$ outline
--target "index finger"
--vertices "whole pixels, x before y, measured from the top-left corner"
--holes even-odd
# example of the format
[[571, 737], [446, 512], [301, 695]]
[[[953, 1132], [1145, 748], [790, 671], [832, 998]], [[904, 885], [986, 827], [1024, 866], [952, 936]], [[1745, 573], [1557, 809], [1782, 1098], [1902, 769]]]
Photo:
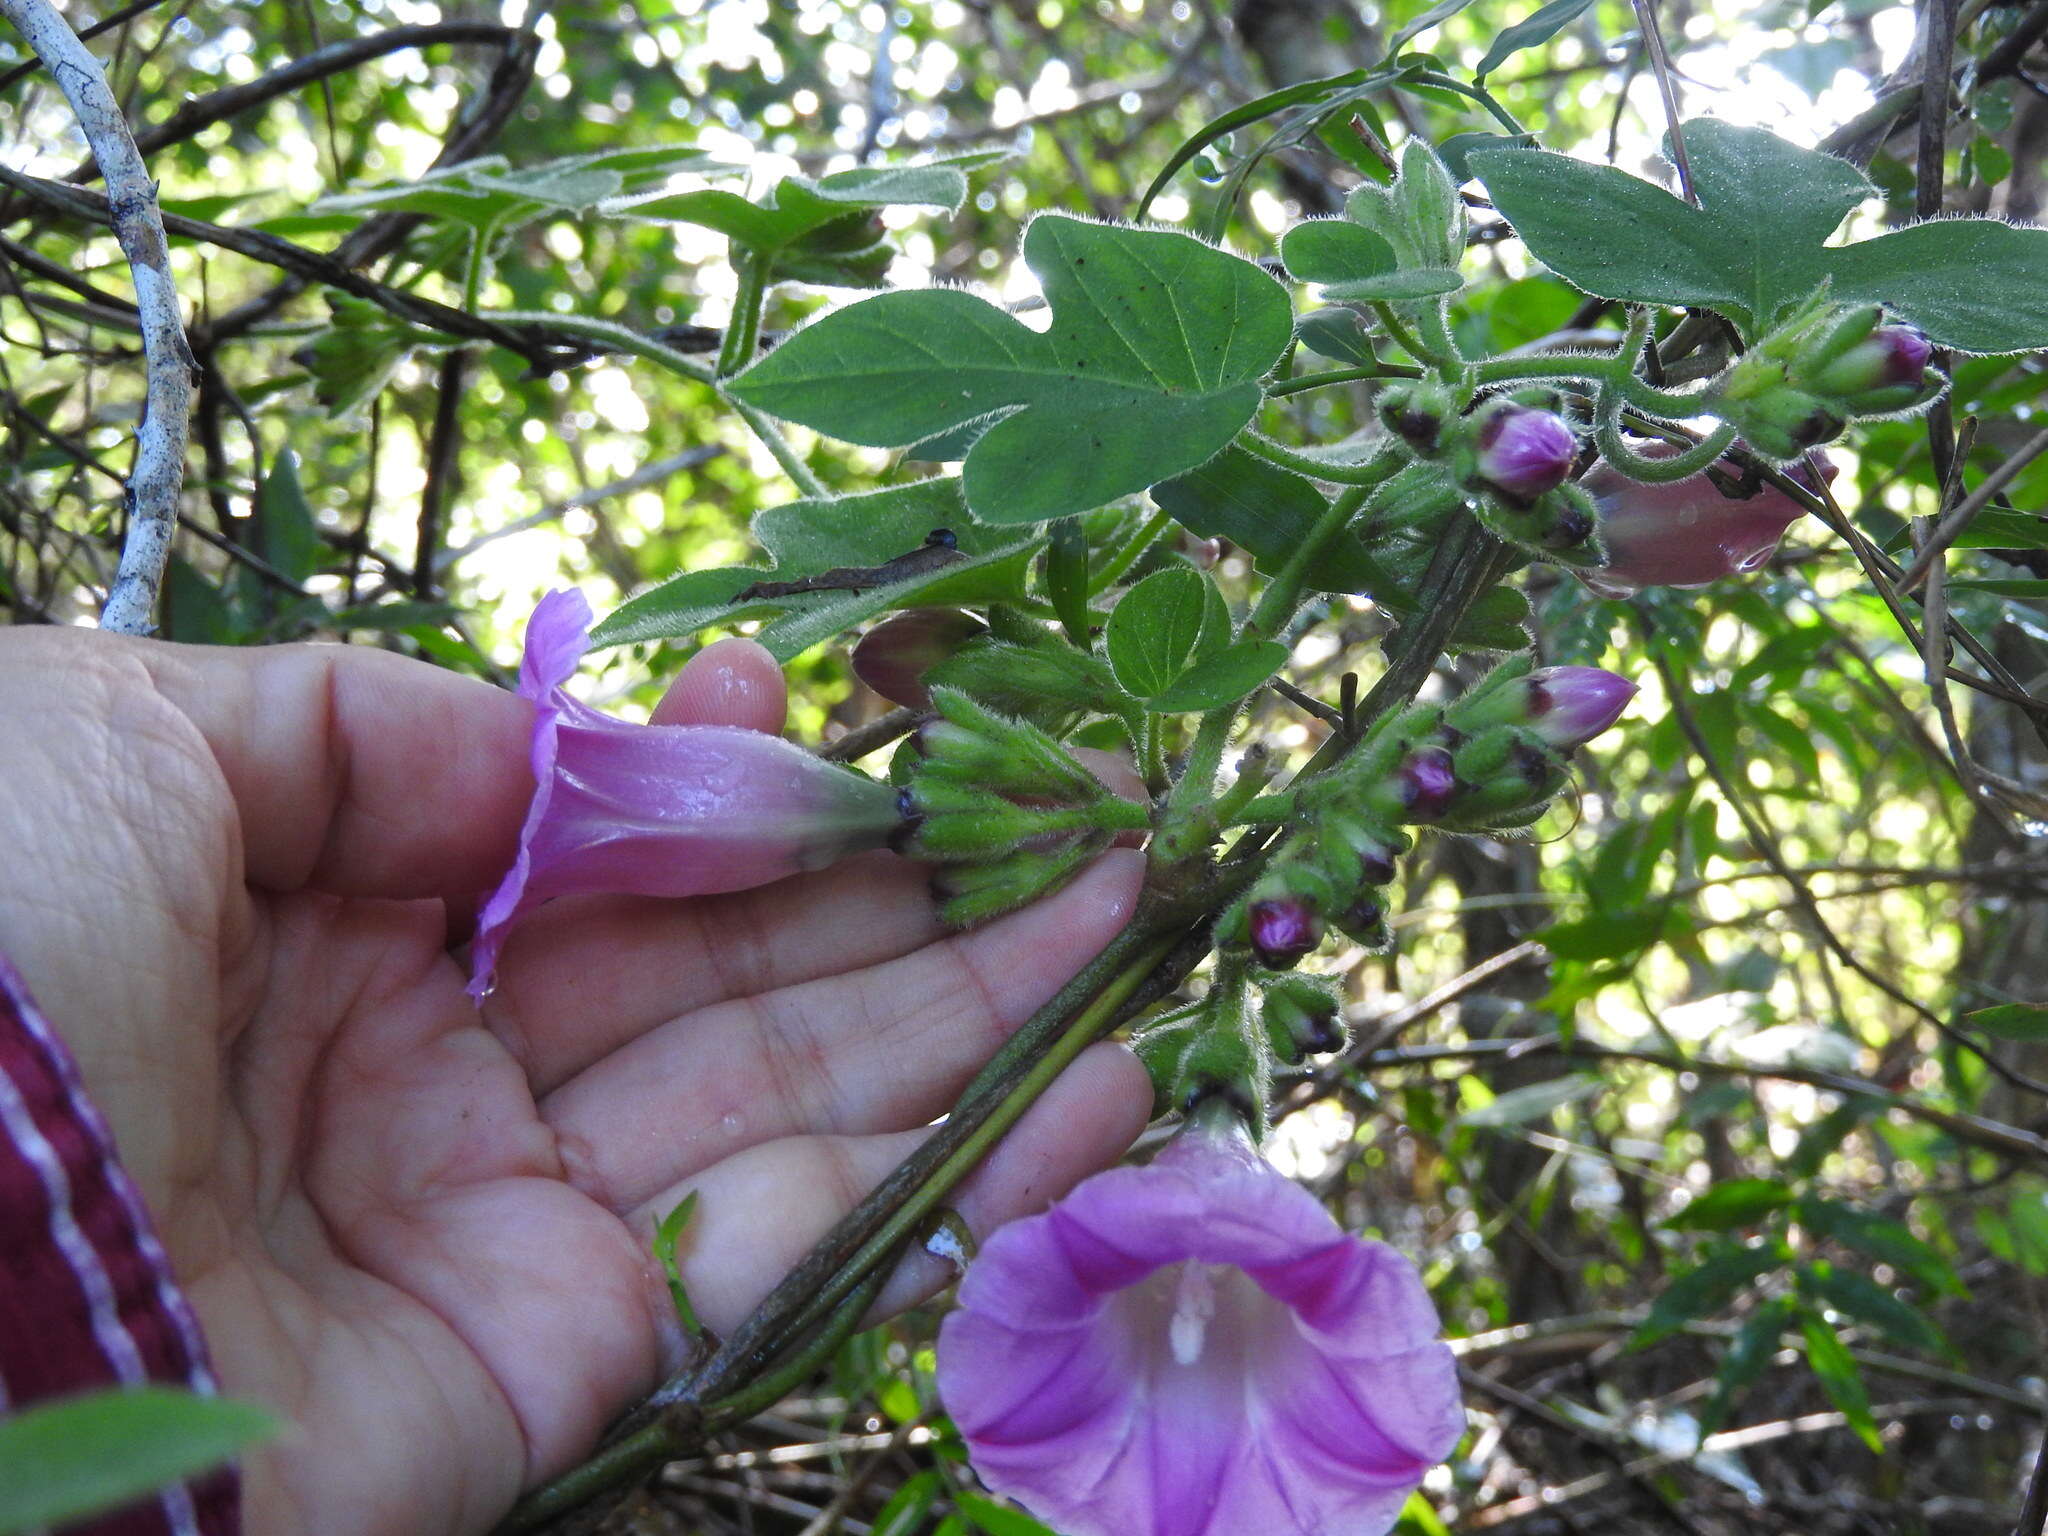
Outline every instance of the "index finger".
[[327, 643], [236, 650], [94, 636], [91, 643], [120, 647], [203, 735], [240, 813], [246, 879], [278, 891], [312, 887], [337, 894], [415, 897], [472, 894], [494, 883], [511, 862], [533, 782], [527, 754], [534, 708], [527, 700], [488, 684], [386, 652]]

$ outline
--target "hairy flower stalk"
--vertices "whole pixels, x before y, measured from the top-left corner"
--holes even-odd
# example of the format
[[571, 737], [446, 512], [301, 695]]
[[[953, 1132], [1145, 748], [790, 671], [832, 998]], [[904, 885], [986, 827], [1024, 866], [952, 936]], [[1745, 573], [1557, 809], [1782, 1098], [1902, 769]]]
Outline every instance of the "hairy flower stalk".
[[1312, 1195], [1265, 1162], [1219, 1101], [1206, 1106], [1151, 1164], [1097, 1174], [1044, 1214], [1009, 1224], [987, 1239], [939, 1336], [938, 1388], [983, 1480], [1068, 1536], [1323, 1536], [1381, 1536], [1426, 1471], [1453, 1450], [1464, 1429], [1455, 1365], [1415, 1268], [1387, 1246], [1346, 1235]]
[[563, 690], [587, 648], [591, 611], [581, 593], [566, 589], [544, 596], [529, 622], [519, 692], [536, 706], [530, 756], [536, 784], [513, 865], [482, 909], [472, 952], [472, 996], [487, 994], [505, 937], [533, 908], [558, 895], [605, 893], [676, 897], [724, 893], [763, 885], [887, 842], [902, 824], [894, 790], [831, 764], [778, 737], [732, 727], [643, 725], [617, 720], [580, 703]]

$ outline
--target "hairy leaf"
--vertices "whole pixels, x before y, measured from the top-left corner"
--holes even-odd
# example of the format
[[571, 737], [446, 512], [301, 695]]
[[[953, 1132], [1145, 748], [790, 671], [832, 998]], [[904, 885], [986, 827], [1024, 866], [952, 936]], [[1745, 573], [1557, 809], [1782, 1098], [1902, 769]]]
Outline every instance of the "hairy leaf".
[[886, 294], [841, 309], [796, 334], [733, 381], [734, 393], [764, 410], [849, 441], [886, 448], [916, 443], [982, 418], [1001, 416], [965, 453], [966, 502], [977, 518], [990, 523], [1034, 522], [1089, 510], [1195, 467], [1232, 441], [1263, 398], [1258, 378], [1273, 366], [1292, 336], [1292, 317], [1285, 290], [1253, 264], [1181, 234], [1094, 224], [1060, 214], [1035, 220], [1024, 241], [1025, 259], [1044, 285], [1053, 313], [1049, 331], [1035, 332], [990, 302], [953, 289]]
[[2010, 353], [2048, 346], [2048, 231], [1979, 219], [1938, 219], [1837, 248], [1822, 244], [1874, 187], [1847, 161], [1793, 145], [1765, 131], [1697, 118], [1682, 128], [1700, 207], [1614, 168], [1592, 165], [1547, 151], [1493, 149], [1470, 152], [1468, 163], [1533, 252], [1562, 277], [1596, 296], [1634, 302], [1708, 307], [1727, 315], [1752, 337], [1825, 282], [1838, 302], [1880, 302], [1945, 346], [1973, 353]]

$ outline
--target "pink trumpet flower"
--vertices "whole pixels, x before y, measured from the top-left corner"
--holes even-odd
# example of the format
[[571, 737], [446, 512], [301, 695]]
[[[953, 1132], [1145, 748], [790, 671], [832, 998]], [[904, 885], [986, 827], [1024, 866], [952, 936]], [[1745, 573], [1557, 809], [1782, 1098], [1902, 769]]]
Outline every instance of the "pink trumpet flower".
[[938, 1340], [938, 1388], [982, 1479], [1067, 1536], [1383, 1536], [1429, 1468], [1452, 1452], [1464, 1428], [1455, 1366], [1416, 1270], [1388, 1246], [1347, 1236], [1311, 1194], [1267, 1164], [1236, 1130], [1202, 1115], [1148, 1166], [1119, 1168], [1090, 1178], [1048, 1211], [997, 1230], [970, 1269]]
[[[1767, 483], [1746, 499], [1727, 496], [1705, 473], [1667, 484], [1645, 484], [1629, 479], [1603, 462], [1586, 475], [1580, 484], [1596, 498], [1598, 532], [1607, 558], [1603, 567], [1583, 574], [1586, 584], [1602, 594], [1625, 596], [1647, 586], [1701, 587], [1726, 576], [1760, 569], [1777, 548], [1786, 530], [1805, 512], [1791, 497]], [[1802, 464], [1789, 472], [1794, 479], [1813, 486], [1811, 469]], [[1663, 457], [1676, 450], [1662, 443], [1643, 450], [1649, 457]], [[1840, 469], [1818, 453], [1824, 477], [1831, 481]], [[1733, 460], [1722, 460], [1718, 468], [1733, 476], [1741, 473]]]
[[643, 725], [617, 720], [578, 702], [562, 689], [587, 649], [591, 611], [581, 593], [569, 589], [544, 596], [529, 622], [519, 692], [536, 706], [530, 755], [536, 784], [513, 865], [482, 909], [473, 948], [471, 995], [487, 994], [505, 934], [533, 908], [556, 896], [602, 892], [678, 898], [753, 888], [884, 843], [901, 822], [895, 790], [839, 768], [776, 736], [733, 727]]

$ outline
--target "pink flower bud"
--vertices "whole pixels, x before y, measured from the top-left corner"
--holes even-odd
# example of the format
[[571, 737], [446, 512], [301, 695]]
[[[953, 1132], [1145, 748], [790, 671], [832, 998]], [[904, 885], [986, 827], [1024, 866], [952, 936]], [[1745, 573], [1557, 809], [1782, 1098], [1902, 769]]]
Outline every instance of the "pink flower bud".
[[531, 758], [536, 783], [514, 864], [481, 910], [473, 949], [471, 995], [488, 992], [497, 957], [508, 931], [538, 904], [558, 896], [605, 892], [676, 898], [754, 888], [886, 842], [900, 824], [896, 790], [835, 766], [776, 736], [732, 727], [636, 725], [593, 711], [562, 690], [586, 650], [591, 612], [581, 593], [567, 589], [543, 598], [529, 623], [519, 692], [536, 706]]
[[[1596, 590], [1622, 596], [1648, 586], [1700, 587], [1726, 576], [1758, 570], [1775, 551], [1787, 528], [1803, 514], [1802, 506], [1768, 483], [1746, 498], [1729, 497], [1705, 472], [1676, 482], [1652, 485], [1633, 481], [1601, 463], [1580, 483], [1595, 496], [1606, 564], [1585, 577]], [[1641, 450], [1649, 457], [1666, 457], [1676, 449], [1661, 443]], [[1824, 476], [1831, 481], [1840, 470], [1820, 454]], [[1792, 479], [1810, 481], [1810, 472], [1802, 464], [1791, 471]], [[1733, 477], [1742, 470], [1730, 459], [1717, 467]]]
[[1933, 350], [1928, 338], [1914, 327], [1892, 325], [1876, 328], [1867, 338], [1818, 372], [1812, 382], [1814, 390], [1830, 395], [1854, 396], [1876, 389], [1907, 386], [1917, 390], [1925, 384], [1927, 366]]
[[1450, 806], [1458, 787], [1451, 752], [1440, 746], [1426, 746], [1411, 752], [1394, 771], [1394, 788], [1406, 819], [1419, 824], [1440, 820]]
[[1475, 424], [1473, 442], [1477, 451], [1476, 470], [1477, 477], [1515, 506], [1526, 507], [1564, 482], [1577, 454], [1577, 443], [1569, 425], [1553, 413], [1499, 399], [1482, 409]]
[[1284, 970], [1294, 966], [1322, 941], [1322, 924], [1310, 904], [1300, 896], [1290, 895], [1252, 902], [1247, 911], [1250, 944], [1262, 964], [1271, 969]]
[[1415, 1267], [1389, 1246], [1348, 1236], [1313, 1196], [1265, 1162], [1243, 1139], [1208, 1118], [1199, 1119], [1146, 1166], [1118, 1168], [1089, 1179], [1045, 1213], [1010, 1223], [987, 1238], [939, 1335], [937, 1387], [983, 1481], [1068, 1536], [1384, 1536], [1426, 1471], [1455, 1448], [1464, 1428], [1456, 1367]]
[[1560, 752], [1569, 752], [1613, 726], [1639, 688], [1630, 680], [1596, 667], [1566, 666], [1538, 669], [1521, 680], [1527, 699], [1526, 722], [1537, 737]]
[[931, 696], [924, 680], [927, 673], [969, 641], [985, 632], [985, 625], [967, 613], [947, 608], [914, 608], [897, 614], [866, 632], [853, 648], [851, 663], [856, 676], [872, 690], [894, 703], [923, 711], [931, 708]]

